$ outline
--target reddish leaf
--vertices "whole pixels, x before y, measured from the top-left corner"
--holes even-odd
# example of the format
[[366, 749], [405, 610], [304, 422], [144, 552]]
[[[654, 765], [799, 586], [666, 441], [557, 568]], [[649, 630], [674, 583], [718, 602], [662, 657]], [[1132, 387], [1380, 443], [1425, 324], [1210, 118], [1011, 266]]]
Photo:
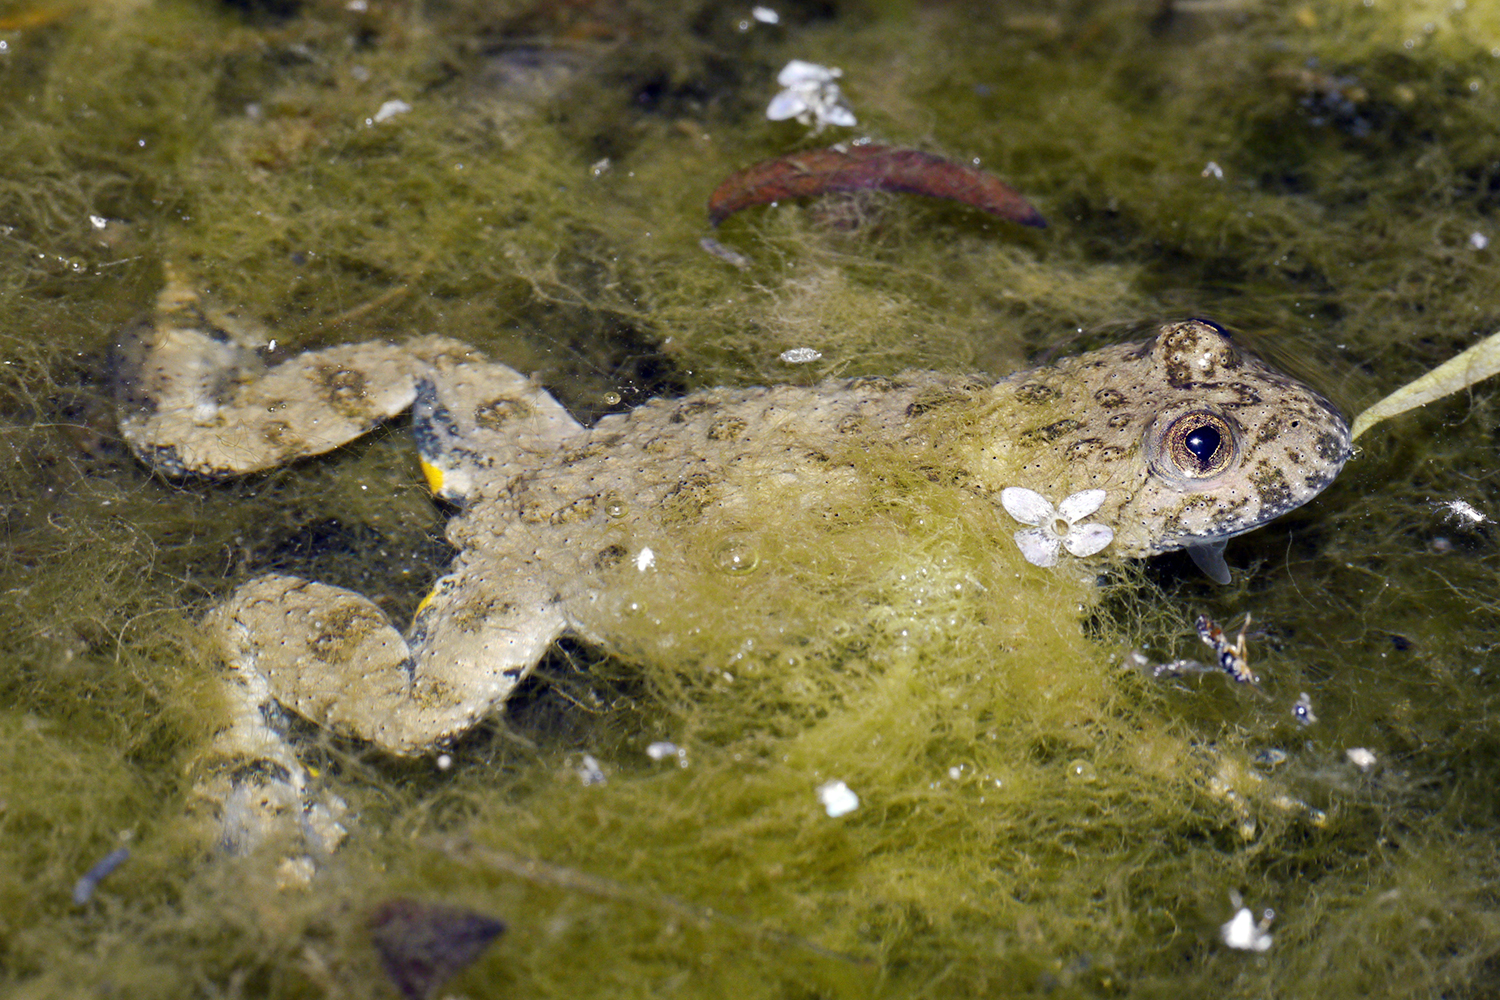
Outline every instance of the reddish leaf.
[[730, 176], [715, 189], [708, 202], [710, 223], [717, 225], [738, 210], [783, 199], [861, 190], [905, 192], [955, 200], [1020, 224], [1039, 227], [1047, 225], [1040, 213], [1015, 190], [991, 174], [917, 150], [867, 145], [807, 151], [757, 163]]

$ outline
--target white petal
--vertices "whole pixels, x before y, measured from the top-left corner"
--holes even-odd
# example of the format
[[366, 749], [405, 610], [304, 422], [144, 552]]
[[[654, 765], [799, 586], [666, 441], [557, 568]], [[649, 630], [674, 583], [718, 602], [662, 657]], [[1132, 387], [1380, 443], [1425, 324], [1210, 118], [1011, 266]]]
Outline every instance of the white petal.
[[1056, 517], [1057, 513], [1050, 502], [1038, 493], [1027, 488], [1009, 487], [1001, 491], [1001, 503], [1005, 510], [1017, 521], [1024, 524], [1038, 525], [1049, 522]]
[[1059, 538], [1040, 528], [1027, 528], [1016, 532], [1014, 538], [1024, 557], [1031, 564], [1042, 567], [1049, 567], [1056, 564], [1060, 546]]
[[373, 117], [373, 121], [377, 123], [383, 122], [391, 118], [411, 111], [413, 106], [401, 100], [388, 100], [382, 104]]
[[776, 95], [767, 107], [766, 116], [769, 120], [778, 121], [789, 119], [809, 110], [806, 102], [801, 93], [791, 90], [786, 90]]
[[1231, 948], [1246, 950], [1253, 949], [1256, 937], [1254, 916], [1249, 909], [1241, 907], [1231, 920], [1221, 926], [1222, 939]]
[[788, 62], [778, 74], [777, 83], [783, 87], [793, 87], [810, 83], [828, 83], [842, 75], [840, 70], [801, 60], [793, 60]]
[[1077, 557], [1087, 557], [1102, 551], [1112, 540], [1114, 532], [1110, 527], [1099, 524], [1076, 525], [1064, 538], [1063, 544], [1071, 554]]
[[1058, 506], [1058, 514], [1072, 524], [1096, 512], [1102, 505], [1106, 496], [1106, 491], [1102, 489], [1092, 489], [1075, 493], [1065, 498]]
[[819, 110], [819, 119], [828, 124], [845, 127], [853, 127], [857, 124], [857, 120], [850, 109], [840, 104], [836, 104]]

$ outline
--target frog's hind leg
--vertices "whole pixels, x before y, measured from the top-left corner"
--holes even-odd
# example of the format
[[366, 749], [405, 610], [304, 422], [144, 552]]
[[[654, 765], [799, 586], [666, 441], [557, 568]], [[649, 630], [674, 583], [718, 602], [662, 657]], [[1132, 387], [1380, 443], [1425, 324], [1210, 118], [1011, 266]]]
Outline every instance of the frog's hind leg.
[[419, 362], [415, 367], [415, 399], [412, 411], [414, 432], [424, 472], [434, 494], [456, 503], [464, 502], [481, 479], [507, 480], [514, 474], [538, 468], [567, 440], [584, 433], [582, 426], [545, 390], [518, 371], [468, 352], [455, 356], [451, 341], [433, 336], [412, 342], [407, 348]]
[[[352, 344], [305, 352], [271, 365], [266, 359], [275, 353], [269, 335], [249, 322], [208, 309], [190, 287], [172, 276], [159, 295], [154, 322], [124, 335], [115, 352], [117, 412], [120, 431], [132, 449], [144, 462], [166, 475], [230, 476], [268, 468], [339, 447], [407, 408], [416, 394], [412, 368], [417, 363], [404, 346], [381, 343]], [[464, 352], [463, 344], [446, 340], [450, 355]], [[429, 349], [436, 349], [436, 338], [428, 338]]]
[[352, 591], [282, 575], [262, 576], [244, 585], [204, 622], [228, 669], [229, 725], [216, 736], [211, 749], [217, 780], [199, 781], [199, 790], [220, 807], [224, 845], [236, 850], [271, 836], [299, 836], [314, 854], [334, 848], [343, 832], [325, 807], [309, 799], [307, 774], [278, 724], [278, 704], [334, 732], [360, 738], [396, 755], [415, 755], [443, 745], [499, 706], [563, 630], [565, 622], [554, 595], [526, 572], [497, 576], [492, 568], [462, 558], [439, 580], [404, 638], [374, 603]]

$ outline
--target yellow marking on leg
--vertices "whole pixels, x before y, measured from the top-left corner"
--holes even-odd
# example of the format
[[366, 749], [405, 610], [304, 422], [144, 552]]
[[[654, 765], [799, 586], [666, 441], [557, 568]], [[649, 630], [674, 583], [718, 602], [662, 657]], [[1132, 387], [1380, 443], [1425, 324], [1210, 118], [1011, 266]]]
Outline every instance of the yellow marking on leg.
[[436, 496], [441, 494], [445, 477], [442, 469], [423, 460], [419, 459], [421, 469], [429, 487], [431, 493]]

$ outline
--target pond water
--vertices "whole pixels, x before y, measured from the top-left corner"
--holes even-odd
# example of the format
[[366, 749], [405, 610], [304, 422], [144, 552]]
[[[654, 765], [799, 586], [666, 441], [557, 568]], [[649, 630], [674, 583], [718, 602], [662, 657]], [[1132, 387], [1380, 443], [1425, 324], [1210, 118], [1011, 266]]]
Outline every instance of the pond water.
[[[280, 888], [278, 845], [233, 858], [214, 851], [212, 815], [193, 790], [214, 768], [204, 749], [226, 708], [197, 621], [240, 581], [276, 569], [358, 589], [403, 623], [451, 555], [401, 421], [339, 452], [240, 480], [167, 482], [134, 461], [113, 426], [112, 345], [148, 316], [169, 272], [277, 343], [274, 351], [443, 332], [535, 376], [583, 419], [692, 389], [934, 369], [995, 373], [1141, 335], [1161, 319], [1208, 316], [1352, 413], [1499, 327], [1500, 11], [1479, 3], [1373, 0], [772, 4], [776, 18], [710, 2], [15, 2], [0, 4], [0, 405], [5, 557], [0, 566], [0, 982], [9, 996], [391, 996], [367, 923], [404, 896], [501, 918], [509, 929], [445, 990], [461, 996], [1446, 996], [1493, 996], [1500, 952], [1497, 607], [1494, 389], [1487, 385], [1377, 427], [1333, 486], [1304, 508], [1229, 544], [1230, 585], [1211, 584], [1180, 554], [1108, 566], [1099, 583], [1021, 563], [1004, 512], [973, 509], [940, 483], [909, 483], [863, 546], [806, 543], [789, 513], [783, 538], [694, 540], [726, 578], [712, 593], [653, 595], [610, 650], [565, 641], [506, 710], [436, 758], [403, 761], [300, 727], [321, 793], [346, 802], [351, 836], [304, 888]], [[947, 202], [888, 194], [750, 208], [709, 229], [706, 198], [723, 177], [757, 160], [860, 138], [927, 150], [998, 173], [1041, 209], [1049, 227], [1029, 230]], [[854, 127], [767, 120], [779, 69], [794, 58], [837, 68]], [[1205, 613], [1234, 631], [1248, 613], [1253, 689], [1214, 674], [1158, 679], [1133, 664], [1206, 655], [1193, 626]], [[127, 859], [74, 896], [80, 876], [123, 845]], [[747, 266], [703, 251], [710, 233]]]

